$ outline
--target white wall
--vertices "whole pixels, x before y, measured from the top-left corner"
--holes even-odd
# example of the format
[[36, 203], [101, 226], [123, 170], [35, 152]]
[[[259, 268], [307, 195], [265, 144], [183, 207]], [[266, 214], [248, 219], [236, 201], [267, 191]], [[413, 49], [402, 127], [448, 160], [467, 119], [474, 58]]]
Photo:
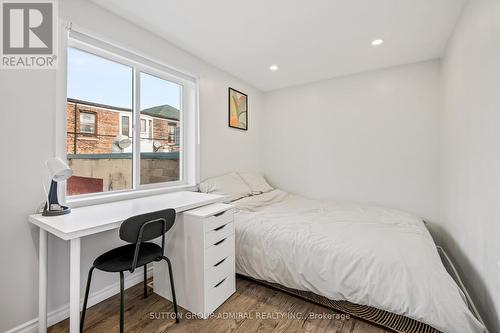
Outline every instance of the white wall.
[[0, 150], [2, 154], [0, 170], [0, 222], [1, 226], [0, 239], [0, 295], [0, 332], [34, 318], [37, 311], [37, 292], [38, 288], [37, 263], [38, 232], [28, 224], [27, 217], [33, 210], [43, 196], [43, 190], [40, 185], [42, 161], [53, 154], [53, 133], [55, 128], [53, 88], [46, 82], [55, 82], [55, 73], [44, 71], [0, 71], [0, 109], [5, 120], [0, 122]]
[[[38, 287], [37, 268], [38, 231], [27, 223], [27, 215], [32, 213], [43, 197], [41, 182], [42, 163], [55, 154], [55, 72], [43, 70], [21, 71], [0, 71], [0, 109], [3, 113], [3, 119], [0, 123], [0, 144], [2, 155], [0, 178], [0, 205], [2, 230], [0, 234], [0, 261], [2, 268], [0, 275], [0, 332], [5, 331], [35, 318], [37, 314], [37, 291]], [[262, 93], [256, 89], [188, 54], [165, 41], [119, 18], [88, 1], [80, 0], [60, 0], [60, 16], [124, 46], [140, 50], [147, 55], [200, 76], [201, 158], [201, 178], [239, 169], [260, 170], [259, 140], [260, 116], [262, 105]], [[69, 287], [68, 282], [69, 270], [68, 243], [50, 237], [49, 256], [49, 310], [57, 309], [68, 301]], [[227, 128], [227, 91], [228, 85], [249, 94], [249, 132]], [[82, 242], [82, 281], [86, 282], [86, 273], [94, 257], [119, 244], [117, 233], [108, 232], [94, 237], [84, 238]], [[110, 284], [117, 285], [117, 276], [98, 272], [92, 290], [97, 290]]]
[[444, 57], [442, 72], [443, 84], [442, 145], [443, 157], [441, 166], [442, 192], [442, 237], [453, 256], [459, 263], [467, 284], [473, 291], [492, 333], [500, 331], [499, 315], [500, 311], [500, 243], [498, 239], [500, 234], [499, 204], [500, 198], [500, 0], [475, 0], [467, 5]]
[[275, 186], [311, 197], [354, 201], [379, 204], [407, 210], [433, 221], [437, 215], [437, 178], [439, 99], [439, 62], [433, 61], [344, 77], [277, 91], [266, 94], [265, 114], [263, 118], [263, 163], [265, 174]]

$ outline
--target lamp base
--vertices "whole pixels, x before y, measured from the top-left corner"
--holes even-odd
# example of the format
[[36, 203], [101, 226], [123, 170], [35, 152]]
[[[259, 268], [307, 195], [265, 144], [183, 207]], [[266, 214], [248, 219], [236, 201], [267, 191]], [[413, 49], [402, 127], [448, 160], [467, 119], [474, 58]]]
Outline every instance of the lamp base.
[[42, 216], [56, 216], [69, 214], [71, 212], [71, 208], [66, 206], [59, 206], [62, 208], [59, 210], [50, 210], [44, 209], [43, 213], [42, 211]]

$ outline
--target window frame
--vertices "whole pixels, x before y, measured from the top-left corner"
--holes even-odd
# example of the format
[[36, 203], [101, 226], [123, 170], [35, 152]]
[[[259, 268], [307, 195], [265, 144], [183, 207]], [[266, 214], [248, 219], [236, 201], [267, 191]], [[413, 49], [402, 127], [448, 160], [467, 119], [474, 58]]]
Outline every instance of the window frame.
[[[141, 115], [140, 120], [140, 130], [141, 138], [146, 139], [152, 139], [153, 127], [153, 117], [152, 117], [148, 115]], [[144, 131], [142, 131], [142, 126], [144, 120]]]
[[[169, 143], [176, 142], [176, 135], [177, 123], [175, 122], [170, 122], [169, 120], [168, 125], [168, 139]], [[172, 129], [174, 130], [171, 130]]]
[[[127, 66], [132, 67], [133, 83], [133, 111], [130, 117], [131, 131], [134, 137], [132, 182], [133, 184], [131, 189], [66, 196], [66, 186], [61, 187], [65, 189], [60, 193], [62, 201], [74, 207], [96, 204], [181, 190], [193, 190], [199, 180], [199, 137], [198, 96], [199, 86], [198, 77], [175, 69], [146, 57], [135, 51], [128, 50], [79, 32], [71, 31], [71, 26], [68, 27], [69, 33], [63, 34], [64, 38], [60, 44], [60, 50], [63, 55], [61, 61], [64, 68], [58, 72], [58, 86], [59, 116], [65, 118], [56, 120], [56, 128], [58, 128], [56, 147], [57, 156], [66, 159], [66, 113], [62, 106], [63, 100], [65, 105], [67, 98], [67, 56], [68, 48], [75, 48]], [[180, 116], [179, 120], [183, 129], [181, 133], [179, 159], [179, 180], [152, 184], [140, 184], [140, 166], [141, 160], [139, 155], [140, 143], [140, 126], [136, 126], [141, 115], [140, 110], [140, 72], [150, 75], [175, 83], [181, 87]], [[121, 131], [121, 116], [120, 118], [120, 133]], [[60, 141], [64, 138], [64, 143]]]
[[[120, 135], [126, 136], [130, 138], [131, 138], [130, 134], [133, 133], [132, 129], [132, 125], [131, 121], [132, 115], [124, 114], [124, 112], [121, 112], [120, 115], [119, 125], [120, 127]], [[123, 119], [123, 118], [127, 118], [128, 125], [127, 128], [127, 134], [124, 134], [123, 129], [123, 124], [124, 126]]]
[[[98, 116], [97, 112], [78, 108], [78, 116], [79, 114], [78, 123], [78, 128], [79, 130], [77, 134], [79, 135], [83, 135], [85, 137], [98, 137]], [[82, 113], [85, 114], [89, 114], [93, 115], [94, 119], [94, 130], [92, 133], [86, 132], [82, 132]]]
[[[140, 122], [140, 132], [142, 136], [146, 135], [148, 133], [148, 129], [147, 120], [146, 118], [141, 117]], [[144, 130], [143, 127], [143, 123], [144, 125]]]

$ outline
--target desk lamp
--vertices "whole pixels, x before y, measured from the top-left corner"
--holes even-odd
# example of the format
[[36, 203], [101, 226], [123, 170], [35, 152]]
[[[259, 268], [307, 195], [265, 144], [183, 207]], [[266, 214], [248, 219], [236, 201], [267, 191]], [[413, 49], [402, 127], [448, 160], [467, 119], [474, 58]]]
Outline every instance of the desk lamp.
[[46, 163], [51, 179], [51, 183], [49, 191], [47, 198], [47, 202], [42, 213], [43, 216], [54, 216], [68, 214], [72, 211], [70, 207], [60, 205], [58, 199], [58, 183], [67, 179], [73, 175], [73, 171], [62, 159], [58, 158], [50, 158]]

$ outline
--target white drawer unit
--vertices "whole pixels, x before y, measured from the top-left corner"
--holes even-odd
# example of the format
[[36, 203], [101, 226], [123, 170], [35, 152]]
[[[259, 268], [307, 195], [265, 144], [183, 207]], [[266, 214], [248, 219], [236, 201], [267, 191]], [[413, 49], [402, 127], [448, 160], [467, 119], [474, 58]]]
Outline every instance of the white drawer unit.
[[[206, 318], [235, 292], [235, 255], [233, 209], [231, 205], [216, 203], [179, 214], [173, 228], [167, 233], [166, 242], [166, 256], [171, 259], [174, 275], [174, 281], [178, 305], [202, 318]], [[154, 264], [154, 292], [161, 296], [171, 300], [171, 293], [168, 275], [168, 265], [163, 261]]]

